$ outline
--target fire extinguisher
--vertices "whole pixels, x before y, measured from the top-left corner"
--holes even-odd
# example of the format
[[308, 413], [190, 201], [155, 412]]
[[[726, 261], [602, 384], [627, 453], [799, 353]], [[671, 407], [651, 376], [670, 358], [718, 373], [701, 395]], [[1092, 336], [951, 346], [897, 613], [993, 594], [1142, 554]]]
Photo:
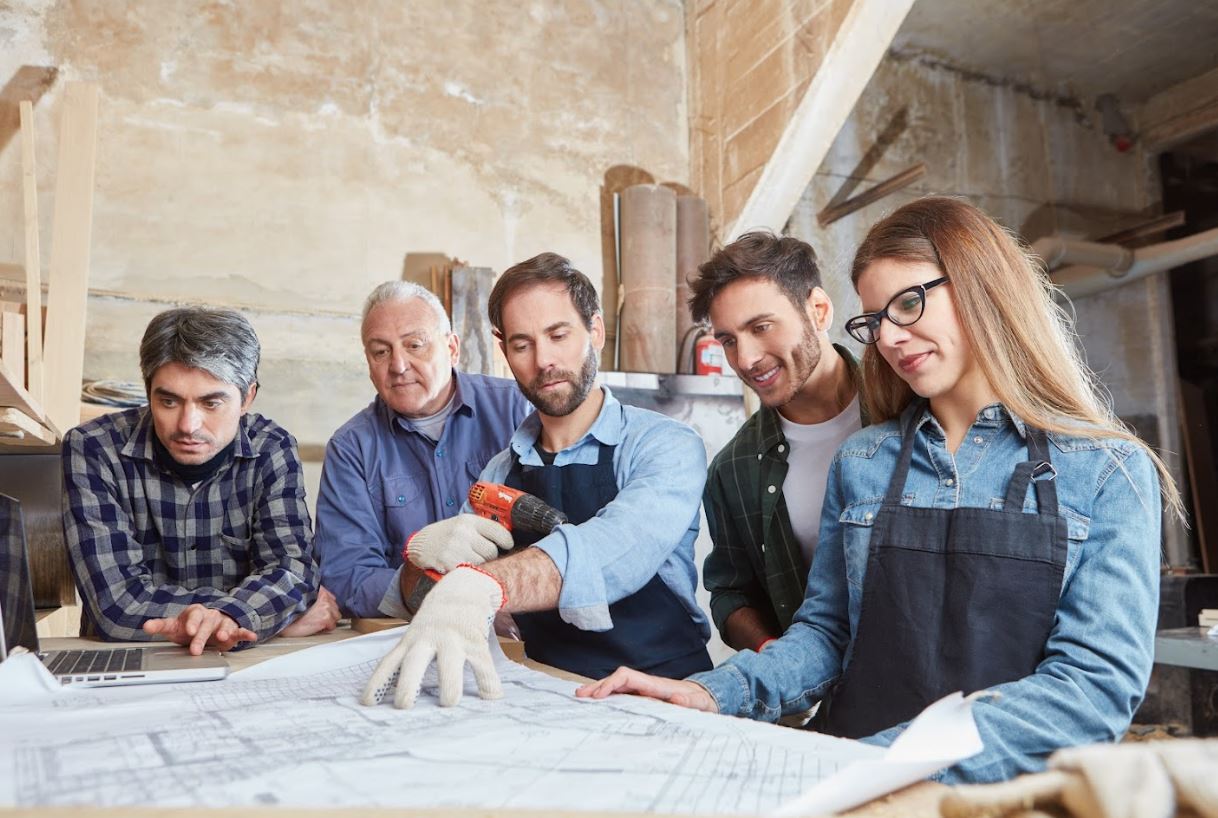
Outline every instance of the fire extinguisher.
[[724, 366], [724, 351], [722, 345], [709, 334], [704, 334], [697, 339], [694, 350], [695, 362], [695, 375], [722, 375]]

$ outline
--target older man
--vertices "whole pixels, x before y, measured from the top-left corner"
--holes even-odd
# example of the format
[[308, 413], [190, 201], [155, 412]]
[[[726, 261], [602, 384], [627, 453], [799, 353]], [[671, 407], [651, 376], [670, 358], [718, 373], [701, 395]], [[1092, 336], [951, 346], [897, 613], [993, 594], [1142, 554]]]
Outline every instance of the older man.
[[333, 628], [340, 616], [334, 598], [318, 586], [302, 472], [294, 438], [270, 420], [249, 412], [256, 393], [260, 345], [251, 325], [237, 312], [177, 308], [157, 315], [148, 325], [140, 349], [140, 362], [150, 405], [107, 415], [67, 432], [63, 446], [65, 534], [84, 607], [81, 633], [115, 640], [170, 639], [200, 654], [206, 645], [225, 650], [277, 634], [302, 636]]
[[395, 616], [408, 619], [432, 583], [421, 571], [403, 565], [402, 549], [416, 531], [424, 539], [467, 540], [495, 553], [494, 538], [508, 538], [505, 530], [486, 520], [454, 519], [484, 465], [503, 448], [529, 407], [512, 380], [455, 372], [461, 345], [439, 300], [429, 291], [412, 283], [395, 280], [376, 287], [364, 304], [361, 336], [376, 398], [335, 433], [327, 446], [317, 509], [317, 542], [325, 584], [334, 591], [343, 609], [359, 617]]

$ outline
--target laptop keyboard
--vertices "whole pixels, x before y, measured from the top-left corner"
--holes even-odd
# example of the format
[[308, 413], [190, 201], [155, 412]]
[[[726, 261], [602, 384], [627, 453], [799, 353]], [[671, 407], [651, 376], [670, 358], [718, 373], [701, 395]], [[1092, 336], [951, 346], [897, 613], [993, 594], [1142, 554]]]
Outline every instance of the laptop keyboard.
[[53, 675], [73, 675], [105, 673], [110, 674], [123, 672], [138, 671], [142, 668], [143, 648], [129, 648], [127, 649], [95, 650], [72, 650], [60, 651], [53, 655], [46, 665]]

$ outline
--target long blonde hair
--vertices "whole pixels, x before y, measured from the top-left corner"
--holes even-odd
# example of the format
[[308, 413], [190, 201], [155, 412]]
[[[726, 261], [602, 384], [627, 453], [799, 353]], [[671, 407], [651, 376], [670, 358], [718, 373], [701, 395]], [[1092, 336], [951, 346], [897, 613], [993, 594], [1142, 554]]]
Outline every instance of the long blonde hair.
[[[977, 207], [958, 199], [933, 195], [908, 203], [872, 227], [856, 253], [851, 274], [856, 291], [860, 276], [873, 261], [884, 259], [933, 264], [949, 278], [958, 319], [979, 366], [1002, 403], [1025, 422], [1046, 431], [1091, 438], [1110, 437], [1134, 442], [1147, 452], [1158, 470], [1163, 497], [1167, 507], [1184, 520], [1181, 496], [1161, 457], [1114, 416], [1109, 397], [1083, 359], [1069, 317], [1053, 298], [1056, 288], [1023, 245]], [[883, 359], [873, 344], [865, 350], [862, 363], [865, 406], [873, 423], [898, 417], [915, 396], [911, 389]]]

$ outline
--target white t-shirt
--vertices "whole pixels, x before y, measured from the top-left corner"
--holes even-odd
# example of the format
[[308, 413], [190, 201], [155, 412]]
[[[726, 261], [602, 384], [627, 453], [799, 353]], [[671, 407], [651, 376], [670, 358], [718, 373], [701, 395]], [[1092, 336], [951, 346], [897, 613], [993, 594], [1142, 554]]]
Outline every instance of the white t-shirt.
[[788, 472], [783, 485], [783, 492], [794, 536], [799, 543], [806, 567], [810, 567], [818, 541], [822, 507], [830, 464], [840, 445], [852, 434], [861, 428], [859, 400], [857, 395], [838, 416], [821, 423], [811, 424], [797, 424], [779, 415], [782, 430], [790, 447], [788, 458]]

